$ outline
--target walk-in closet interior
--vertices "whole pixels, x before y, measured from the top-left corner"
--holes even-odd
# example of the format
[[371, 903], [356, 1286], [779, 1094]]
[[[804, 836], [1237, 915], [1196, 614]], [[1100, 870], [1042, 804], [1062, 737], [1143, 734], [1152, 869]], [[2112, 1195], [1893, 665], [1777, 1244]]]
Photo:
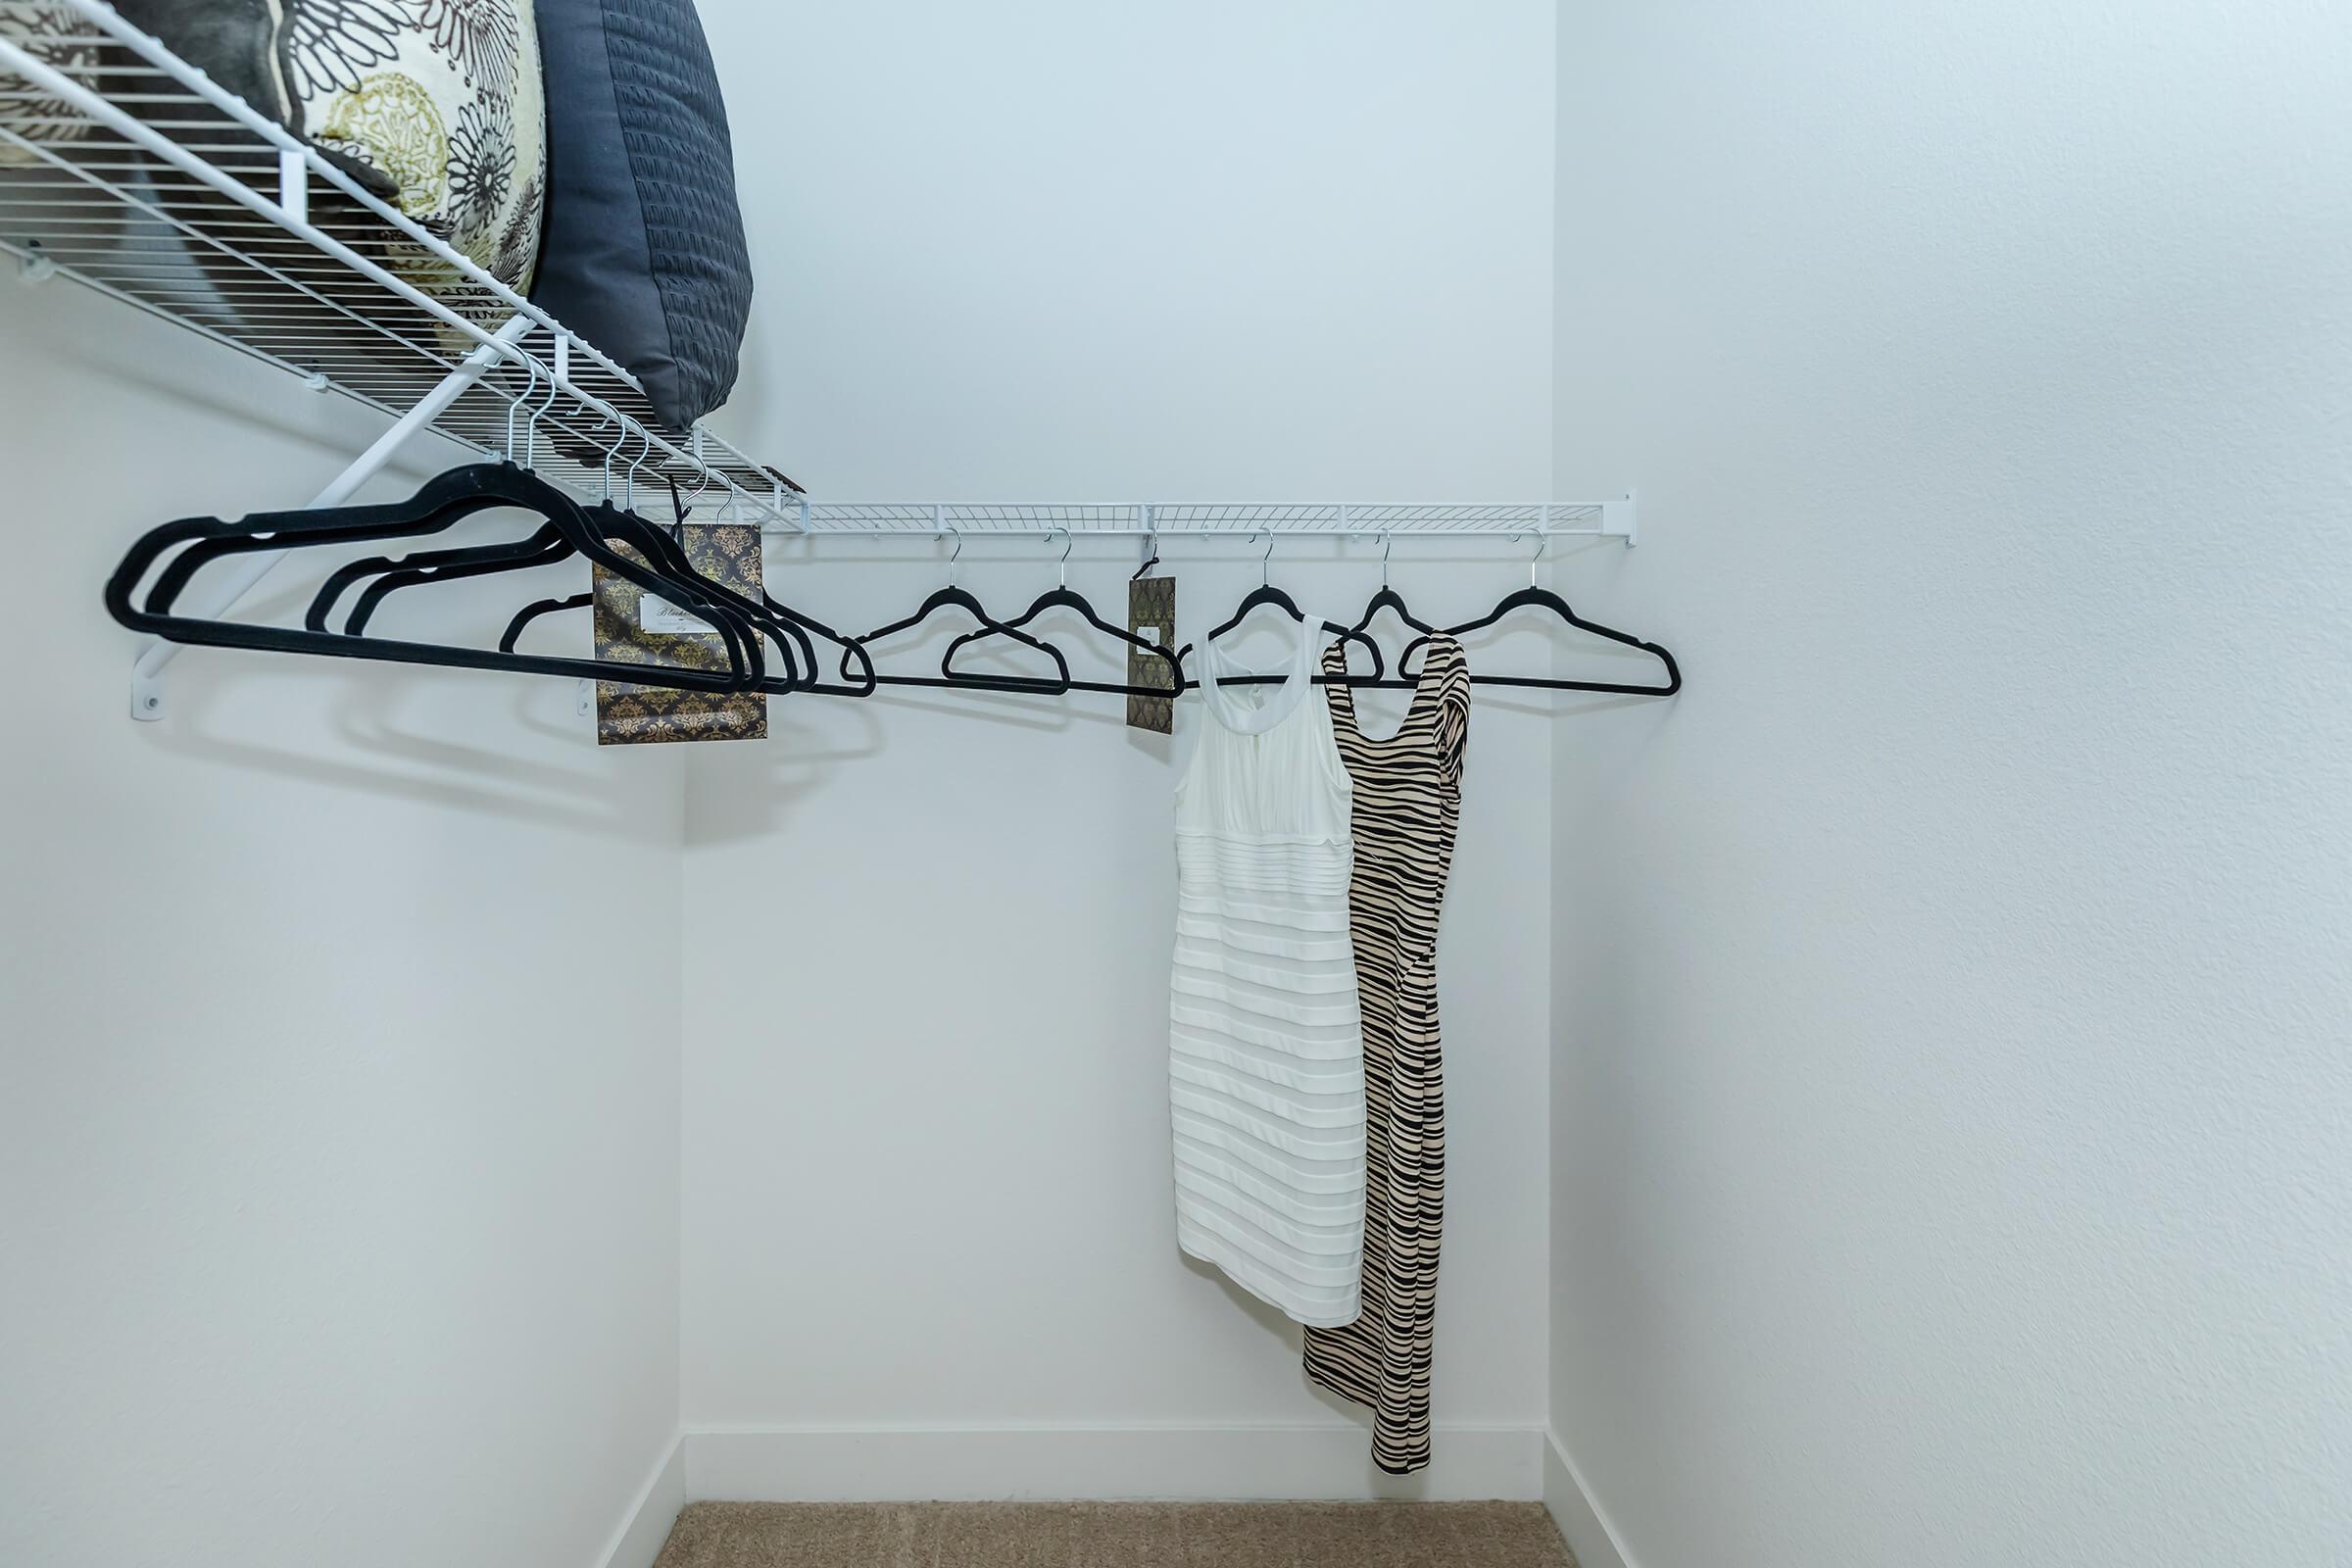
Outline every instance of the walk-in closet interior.
[[1886, 6], [1823, 0], [0, 0], [0, 1564], [20, 1568], [2324, 1568], [2352, 1544], [2352, 15], [2340, 0]]

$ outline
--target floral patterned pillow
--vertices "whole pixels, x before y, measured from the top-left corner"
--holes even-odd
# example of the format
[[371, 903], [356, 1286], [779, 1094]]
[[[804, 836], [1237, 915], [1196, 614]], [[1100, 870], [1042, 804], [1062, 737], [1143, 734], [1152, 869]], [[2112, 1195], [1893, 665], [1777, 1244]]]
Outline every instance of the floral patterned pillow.
[[[35, 60], [89, 85], [100, 56], [87, 27], [70, 7], [45, 0], [0, 0], [0, 37], [24, 49]], [[30, 143], [53, 145], [79, 140], [89, 129], [87, 122], [68, 112], [24, 76], [0, 70], [0, 126]], [[7, 139], [0, 139], [0, 167], [39, 164], [40, 155]]]
[[[272, 6], [238, 0], [118, 0], [117, 10], [229, 89], [333, 157], [366, 186], [519, 294], [527, 291], [535, 266], [545, 195], [544, 103], [532, 0], [279, 0]], [[425, 291], [447, 298], [465, 291], [454, 270], [413, 246], [391, 247], [390, 264]]]

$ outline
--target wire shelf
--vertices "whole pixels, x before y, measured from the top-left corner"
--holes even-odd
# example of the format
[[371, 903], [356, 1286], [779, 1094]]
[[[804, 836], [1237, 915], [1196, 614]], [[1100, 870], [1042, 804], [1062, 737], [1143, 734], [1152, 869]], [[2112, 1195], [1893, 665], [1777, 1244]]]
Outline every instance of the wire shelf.
[[416, 221], [364, 190], [341, 169], [122, 20], [102, 0], [61, 0], [46, 8], [0, 8], [0, 243], [29, 282], [60, 275], [398, 418], [436, 401], [429, 427], [474, 452], [527, 452], [548, 476], [591, 497], [617, 483], [673, 480], [724, 514], [768, 526], [797, 522], [791, 482], [707, 431], [664, 432], [634, 377]]
[[1632, 498], [1606, 503], [1453, 504], [1114, 503], [1089, 504], [881, 503], [829, 502], [796, 497], [784, 526], [811, 534], [1127, 535], [1146, 536], [1284, 534], [1332, 536], [1413, 535], [1585, 534], [1632, 538]]
[[[57, 274], [391, 416], [400, 429], [421, 424], [476, 453], [515, 453], [586, 497], [671, 480], [699, 497], [698, 514], [808, 534], [1417, 535], [1592, 534], [1634, 540], [1633, 498], [1591, 503], [1466, 504], [1072, 503], [1023, 504], [822, 502], [705, 429], [665, 433], [633, 377], [423, 226], [364, 189], [344, 170], [122, 19], [104, 0], [49, 0], [41, 7], [0, 5], [0, 244], [31, 281]], [[26, 18], [67, 16], [64, 31]]]

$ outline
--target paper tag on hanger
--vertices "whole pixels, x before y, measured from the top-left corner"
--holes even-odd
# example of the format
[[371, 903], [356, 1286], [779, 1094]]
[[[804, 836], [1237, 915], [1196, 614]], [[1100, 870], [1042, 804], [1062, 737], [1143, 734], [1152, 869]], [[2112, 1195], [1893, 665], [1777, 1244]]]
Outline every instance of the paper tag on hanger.
[[[1126, 684], [1161, 688], [1169, 693], [1165, 696], [1129, 695], [1127, 724], [1160, 733], [1172, 733], [1174, 687], [1166, 661], [1132, 647], [1128, 653]], [[1149, 643], [1172, 648], [1175, 631], [1175, 578], [1168, 576], [1146, 576], [1130, 580], [1129, 625], [1131, 633]]]
[[649, 592], [642, 595], [639, 606], [639, 628], [646, 633], [664, 635], [701, 635], [710, 633], [712, 627], [663, 599]]

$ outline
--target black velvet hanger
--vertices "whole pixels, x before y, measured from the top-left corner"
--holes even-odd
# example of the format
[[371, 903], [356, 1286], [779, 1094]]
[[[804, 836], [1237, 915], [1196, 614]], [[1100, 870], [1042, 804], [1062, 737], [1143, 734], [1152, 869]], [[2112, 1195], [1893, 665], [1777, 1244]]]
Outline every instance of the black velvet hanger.
[[[1055, 587], [1039, 596], [1023, 612], [998, 627], [985, 626], [959, 635], [950, 644], [943, 662], [943, 672], [960, 679], [952, 662], [959, 649], [992, 637], [1018, 630], [1051, 609], [1073, 609], [1088, 624], [1134, 650], [1139, 650], [1165, 662], [1171, 682], [1181, 685], [1182, 671], [1169, 648], [1147, 641], [1126, 628], [1103, 619], [1086, 599], [1066, 586], [1066, 564], [1071, 537], [1064, 529], [1065, 547], [1061, 560], [1062, 577]], [[1070, 680], [1065, 689], [1146, 696], [1166, 696], [1175, 688], [1113, 682]]]
[[[507, 670], [724, 692], [748, 690], [765, 677], [759, 638], [739, 619], [613, 549], [569, 497], [533, 472], [509, 463], [480, 463], [446, 471], [405, 502], [250, 514], [234, 521], [214, 517], [185, 518], [153, 529], [133, 545], [105, 587], [109, 614], [126, 627], [180, 643], [444, 666]], [[431, 536], [479, 512], [500, 506], [535, 511], [562, 532], [572, 549], [658, 595], [677, 595], [681, 607], [709, 622], [726, 645], [726, 670], [700, 670], [488, 651], [466, 647], [234, 622], [173, 614], [171, 609], [202, 564], [230, 554], [311, 548], [340, 543]], [[176, 548], [144, 599], [133, 599], [141, 580]]]
[[[1653, 655], [1663, 663], [1667, 678], [1661, 686], [1569, 679], [1471, 674], [1473, 684], [1526, 688], [1585, 691], [1619, 695], [1675, 696], [1683, 681], [1674, 657], [1666, 648], [1580, 616], [1563, 597], [1535, 583], [1536, 565], [1542, 555], [1541, 542], [1536, 560], [1530, 563], [1530, 585], [1505, 596], [1489, 613], [1443, 631], [1454, 639], [1493, 626], [1521, 608], [1547, 611], [1573, 627]], [[1399, 657], [1400, 670], [1415, 651], [1430, 639], [1426, 634], [1409, 645]]]
[[[994, 632], [1048, 655], [1056, 668], [1055, 678], [973, 674], [957, 675], [951, 666], [955, 644], [942, 656], [941, 676], [873, 675], [879, 685], [988, 690], [1058, 696], [1074, 688], [1065, 658], [1056, 648], [993, 617], [976, 598], [954, 582], [955, 560], [960, 553], [960, 533], [949, 564], [950, 581], [927, 597], [913, 613], [847, 641], [847, 649], [863, 654], [868, 645], [916, 626], [943, 610], [957, 609], [971, 616], [982, 630]], [[845, 650], [841, 672], [847, 679], [849, 653]]]
[[[1245, 597], [1231, 616], [1200, 639], [1200, 644], [1186, 644], [1177, 654], [1179, 665], [1198, 646], [1209, 643], [1237, 628], [1250, 613], [1262, 607], [1278, 608], [1297, 621], [1305, 623], [1309, 620], [1286, 592], [1271, 585], [1267, 577], [1274, 541], [1269, 533], [1265, 558], [1261, 563], [1261, 586]], [[1386, 674], [1385, 662], [1376, 643], [1361, 630], [1319, 619], [1312, 623], [1344, 641], [1358, 644], [1367, 650], [1373, 663], [1372, 675], [1364, 678], [1348, 674], [1335, 677], [1315, 674], [1314, 684], [1371, 685], [1380, 682]], [[1287, 679], [1282, 675], [1242, 674], [1219, 678], [1220, 685], [1271, 683]], [[1200, 681], [1190, 678], [1182, 683], [1187, 689], [1198, 689]]]
[[[870, 658], [832, 627], [775, 599], [763, 586], [758, 606], [695, 571], [695, 578], [746, 608], [752, 614], [771, 617], [780, 625], [769, 630], [770, 639], [786, 652], [787, 662], [806, 665], [806, 674], [784, 681], [768, 680], [762, 688], [777, 694], [795, 690], [823, 695], [869, 696], [878, 684]], [[504, 631], [499, 647], [511, 653], [527, 625], [548, 614], [587, 608], [594, 602], [592, 594], [539, 600], [517, 612]], [[809, 631], [843, 648], [844, 684], [825, 681], [808, 635]], [[668, 482], [676, 520], [672, 537], [681, 534], [691, 514], [690, 502], [680, 499], [674, 480]], [[777, 631], [798, 647], [801, 656], [796, 662]], [[859, 675], [851, 678], [847, 673], [852, 662], [859, 665]]]

